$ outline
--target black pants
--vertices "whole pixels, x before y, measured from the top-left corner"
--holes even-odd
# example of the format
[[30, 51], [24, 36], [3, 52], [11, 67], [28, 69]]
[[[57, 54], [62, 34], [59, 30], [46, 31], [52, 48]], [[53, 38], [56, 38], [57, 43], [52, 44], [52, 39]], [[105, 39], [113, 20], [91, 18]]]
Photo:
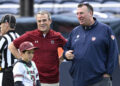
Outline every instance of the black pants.
[[14, 81], [13, 74], [12, 70], [8, 70], [10, 71], [4, 71], [3, 73], [2, 86], [14, 86]]

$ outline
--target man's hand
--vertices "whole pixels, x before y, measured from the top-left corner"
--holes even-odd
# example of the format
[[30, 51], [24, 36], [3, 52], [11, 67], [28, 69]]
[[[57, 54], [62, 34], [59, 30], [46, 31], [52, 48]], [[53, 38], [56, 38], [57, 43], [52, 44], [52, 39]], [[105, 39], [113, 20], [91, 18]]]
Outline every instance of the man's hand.
[[64, 59], [63, 56], [61, 56], [60, 55], [59, 60], [60, 65], [62, 63]]
[[108, 74], [103, 74], [103, 77], [110, 77], [110, 75]]
[[73, 50], [70, 50], [66, 52], [65, 55], [67, 59], [72, 60], [74, 57]]

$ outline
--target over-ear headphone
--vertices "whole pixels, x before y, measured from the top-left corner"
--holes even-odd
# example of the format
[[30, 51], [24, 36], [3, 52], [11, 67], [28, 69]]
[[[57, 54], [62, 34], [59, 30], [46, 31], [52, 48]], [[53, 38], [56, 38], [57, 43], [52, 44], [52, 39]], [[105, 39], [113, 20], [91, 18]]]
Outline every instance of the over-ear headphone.
[[[12, 16], [14, 18], [11, 14], [7, 14], [3, 16], [1, 22], [1, 23], [4, 22], [8, 22], [10, 27], [11, 28], [15, 28], [16, 24], [15, 23], [11, 23]], [[6, 19], [5, 21], [6, 16], [7, 18], [8, 16], [9, 20]]]
[[11, 22], [11, 17], [13, 16], [9, 15], [9, 26]]
[[11, 28], [15, 28], [15, 23], [11, 23], [11, 20], [13, 16], [12, 15], [8, 15], [9, 17], [9, 24]]

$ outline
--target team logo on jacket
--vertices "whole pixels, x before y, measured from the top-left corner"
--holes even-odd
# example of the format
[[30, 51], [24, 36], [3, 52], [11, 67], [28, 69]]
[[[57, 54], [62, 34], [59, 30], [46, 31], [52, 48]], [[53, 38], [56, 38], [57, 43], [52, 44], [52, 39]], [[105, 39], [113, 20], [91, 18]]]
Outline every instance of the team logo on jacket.
[[96, 37], [92, 37], [92, 41], [95, 41], [96, 39]]
[[79, 35], [78, 34], [76, 38], [79, 38], [81, 36]]
[[51, 40], [51, 44], [54, 44], [54, 40]]
[[79, 39], [80, 35], [77, 35], [75, 41], [74, 39], [75, 42]]
[[115, 38], [115, 36], [113, 35], [111, 35], [111, 39], [114, 40]]
[[38, 40], [35, 40], [35, 43], [38, 43]]

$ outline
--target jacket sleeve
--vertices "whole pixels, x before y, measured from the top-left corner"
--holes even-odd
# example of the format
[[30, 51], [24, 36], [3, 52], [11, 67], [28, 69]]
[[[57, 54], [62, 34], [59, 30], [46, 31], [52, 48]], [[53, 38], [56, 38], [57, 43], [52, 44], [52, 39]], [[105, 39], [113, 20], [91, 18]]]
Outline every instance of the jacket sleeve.
[[4, 51], [4, 48], [8, 45], [7, 40], [4, 36], [0, 39], [0, 52], [1, 54], [3, 49]]
[[64, 47], [63, 48], [64, 52], [63, 53], [63, 58], [67, 60], [68, 61], [72, 61], [68, 59], [67, 59], [65, 55], [65, 54], [68, 50], [72, 50], [71, 46], [72, 34], [73, 33], [70, 33], [68, 39], [68, 40]]
[[20, 44], [25, 41], [29, 41], [30, 38], [28, 37], [30, 37], [28, 33], [24, 33], [24, 34], [14, 40], [13, 41], [14, 46], [18, 49]]
[[59, 40], [58, 44], [59, 42], [59, 47], [63, 47], [66, 43], [67, 41], [59, 32]]
[[108, 52], [107, 65], [106, 64], [107, 71], [106, 72], [111, 75], [112, 75], [113, 71], [115, 68], [116, 67], [118, 66], [118, 53], [119, 55], [118, 48], [117, 41], [114, 34], [113, 33], [111, 28], [109, 28], [108, 31], [108, 37], [109, 43], [108, 48]]

